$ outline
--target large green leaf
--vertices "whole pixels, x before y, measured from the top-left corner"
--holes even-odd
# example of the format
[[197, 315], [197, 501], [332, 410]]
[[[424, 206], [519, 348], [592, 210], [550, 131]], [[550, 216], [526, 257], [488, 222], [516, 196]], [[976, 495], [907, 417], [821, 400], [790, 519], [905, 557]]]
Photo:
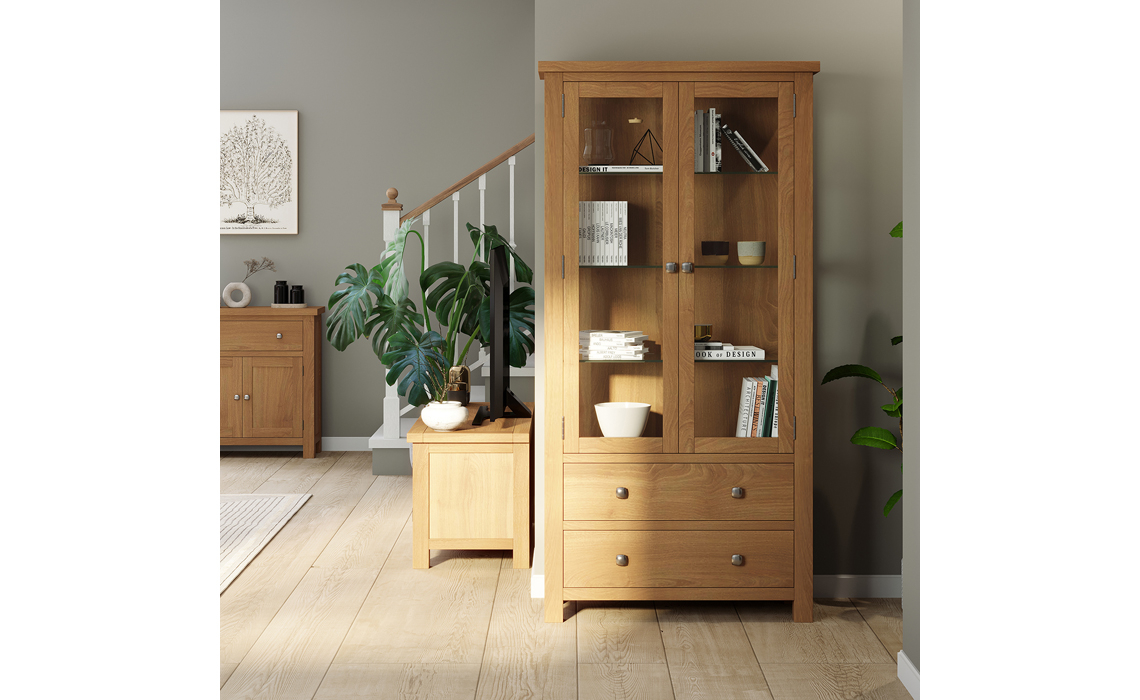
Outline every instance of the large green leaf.
[[371, 338], [373, 350], [377, 357], [381, 357], [389, 351], [391, 338], [402, 332], [411, 337], [424, 323], [424, 317], [418, 313], [414, 304], [409, 297], [397, 302], [384, 294], [375, 307], [375, 314], [369, 321], [366, 327], [366, 332]]
[[[526, 363], [527, 357], [534, 352], [535, 316], [533, 307], [535, 303], [535, 295], [533, 287], [525, 286], [513, 290], [508, 299], [507, 333], [510, 365], [516, 367], [523, 367]], [[483, 300], [479, 313], [481, 342], [485, 345], [490, 344], [490, 296]]]
[[889, 499], [885, 505], [883, 511], [884, 516], [888, 516], [892, 509], [901, 498], [903, 494], [903, 490], [899, 488]]
[[849, 377], [865, 377], [883, 383], [879, 374], [866, 366], [853, 364], [839, 366], [827, 372], [821, 383], [824, 384], [839, 379]]
[[880, 408], [889, 416], [894, 417], [902, 417], [903, 401], [903, 392], [901, 386], [896, 392], [897, 400], [893, 402], [885, 404]]
[[857, 430], [850, 440], [853, 444], [860, 445], [882, 449], [896, 449], [898, 446], [897, 438], [888, 430], [878, 427], [867, 427]]
[[381, 273], [378, 265], [367, 271], [361, 264], [354, 264], [344, 268], [349, 272], [343, 272], [337, 277], [335, 285], [348, 284], [347, 288], [335, 290], [328, 300], [328, 313], [326, 317], [326, 337], [333, 347], [341, 351], [358, 338], [369, 334], [369, 319], [373, 316], [375, 309], [374, 297], [378, 299], [385, 295], [381, 286]]
[[442, 353], [445, 343], [444, 339], [434, 331], [420, 332], [416, 330], [410, 334], [401, 331], [389, 339], [389, 351], [380, 358], [389, 369], [385, 379], [389, 385], [395, 384], [398, 378], [397, 392], [415, 406], [424, 405], [433, 398], [432, 394], [445, 385], [448, 362]]
[[420, 278], [421, 288], [426, 291], [425, 304], [436, 316], [442, 329], [450, 328], [450, 320], [453, 307], [465, 298], [458, 324], [458, 330], [467, 335], [472, 335], [478, 322], [478, 311], [489, 289], [489, 267], [486, 263], [478, 261], [472, 264], [470, 272], [460, 264], [454, 262], [446, 261], [431, 266], [423, 272]]
[[488, 224], [483, 231], [469, 223], [466, 223], [473, 245], [478, 246], [481, 237], [483, 241], [482, 257], [484, 261], [489, 260], [489, 252], [495, 248], [505, 247], [510, 257], [514, 260], [515, 277], [520, 283], [531, 284], [533, 275], [532, 270], [510, 245], [509, 241], [498, 234], [495, 226]]
[[896, 336], [891, 339], [891, 343], [893, 347], [901, 343], [903, 339], [903, 336], [899, 335], [901, 336]]
[[404, 252], [406, 241], [412, 226], [417, 219], [413, 218], [403, 223], [397, 230], [393, 240], [388, 244], [383, 252], [380, 267], [382, 271], [382, 282], [385, 293], [395, 301], [401, 301], [407, 297], [409, 285], [404, 269]]
[[899, 238], [903, 237], [903, 223], [901, 220], [890, 232], [890, 236]]

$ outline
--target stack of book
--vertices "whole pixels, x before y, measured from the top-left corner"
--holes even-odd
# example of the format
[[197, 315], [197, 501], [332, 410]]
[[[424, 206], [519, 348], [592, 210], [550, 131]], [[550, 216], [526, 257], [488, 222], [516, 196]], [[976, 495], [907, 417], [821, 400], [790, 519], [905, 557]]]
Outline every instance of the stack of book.
[[600, 330], [582, 330], [580, 334], [580, 360], [612, 360], [643, 361], [646, 355], [645, 340], [647, 336], [640, 331]]
[[579, 264], [591, 266], [628, 266], [628, 201], [586, 201], [579, 203]]
[[722, 135], [733, 147], [753, 172], [769, 172], [769, 168], [763, 162], [740, 133], [722, 122], [722, 116], [714, 107], [707, 110], [697, 110], [695, 116], [694, 138], [695, 150], [695, 173], [722, 173], [722, 154], [721, 145]]
[[696, 341], [694, 345], [694, 360], [740, 361], [756, 361], [765, 359], [765, 350], [754, 346], [736, 346], [718, 341], [708, 341], [704, 342]]
[[778, 437], [778, 367], [774, 364], [771, 369], [771, 375], [763, 377], [747, 377], [743, 379], [736, 430], [736, 437]]
[[649, 173], [663, 173], [663, 165], [585, 165], [579, 167], [579, 174], [626, 174]]

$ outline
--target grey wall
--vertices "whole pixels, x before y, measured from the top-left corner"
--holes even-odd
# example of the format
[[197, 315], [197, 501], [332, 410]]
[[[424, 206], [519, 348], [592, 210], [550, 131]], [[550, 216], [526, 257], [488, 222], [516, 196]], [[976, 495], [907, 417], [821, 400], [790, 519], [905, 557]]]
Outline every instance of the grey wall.
[[[815, 79], [816, 377], [838, 364], [863, 363], [874, 367], [895, 387], [902, 381], [902, 355], [888, 340], [902, 332], [901, 244], [886, 234], [902, 218], [901, 8], [897, 0], [870, 0], [854, 3], [838, 0], [710, 0], [695, 6], [690, 0], [628, 0], [619, 4], [605, 0], [535, 0], [535, 56], [537, 60], [821, 60], [822, 72]], [[815, 388], [815, 570], [817, 574], [899, 574], [903, 509], [884, 519], [880, 508], [901, 483], [897, 456], [849, 444], [850, 434], [863, 425], [892, 426], [878, 408], [890, 395], [872, 383], [847, 380]], [[536, 174], [536, 230], [542, 231], [542, 154], [539, 150]], [[542, 143], [542, 88], [533, 72], [536, 134]], [[541, 571], [541, 552], [536, 552], [536, 570]]]
[[907, 388], [905, 413], [907, 458], [903, 481], [907, 505], [903, 520], [903, 607], [903, 650], [915, 666], [919, 669], [920, 637], [920, 548], [919, 493], [920, 479], [919, 407], [919, 307], [919, 222], [919, 121], [920, 70], [919, 55], [919, 0], [903, 0], [903, 210], [904, 222], [903, 267], [904, 383]]
[[[243, 259], [265, 255], [276, 261], [278, 273], [260, 272], [249, 280], [254, 305], [268, 305], [276, 278], [305, 286], [308, 303], [326, 305], [338, 274], [348, 263], [376, 264], [383, 247], [380, 207], [387, 187], [397, 187], [406, 213], [533, 132], [534, 4], [528, 0], [482, 0], [476, 4], [433, 0], [390, 0], [385, 2], [272, 0], [226, 0], [221, 7], [221, 109], [299, 109], [299, 235], [221, 235], [219, 288], [244, 276]], [[326, 344], [323, 359], [324, 436], [369, 436], [380, 426], [384, 385], [382, 367], [367, 343], [359, 341], [341, 354]], [[516, 235], [522, 255], [533, 262], [534, 148], [519, 155], [516, 172]], [[487, 220], [506, 232], [508, 215], [505, 165], [488, 175]], [[451, 203], [433, 211], [430, 253], [435, 262], [451, 256]], [[462, 192], [460, 223], [478, 222], [478, 189], [473, 185]], [[460, 256], [470, 254], [471, 246], [464, 230]]]

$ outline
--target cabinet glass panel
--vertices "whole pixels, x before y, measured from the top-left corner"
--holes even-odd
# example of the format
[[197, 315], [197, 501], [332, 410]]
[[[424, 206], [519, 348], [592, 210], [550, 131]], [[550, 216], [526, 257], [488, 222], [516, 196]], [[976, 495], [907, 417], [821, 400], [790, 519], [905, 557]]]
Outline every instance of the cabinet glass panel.
[[[693, 369], [693, 425], [696, 452], [734, 449], [728, 443], [710, 439], [747, 437], [756, 441], [738, 448], [767, 452], [779, 450], [779, 442], [771, 437], [782, 432], [775, 413], [791, 395], [780, 382], [791, 373], [780, 374], [781, 347], [791, 345], [790, 277], [791, 255], [792, 176], [790, 103], [785, 116], [778, 84], [768, 84], [767, 97], [694, 97], [694, 125], [696, 132], [714, 133], [707, 162], [693, 164], [694, 215], [689, 250], [682, 246], [682, 259], [694, 261], [692, 323], [709, 328], [713, 343], [706, 352], [695, 353]], [[765, 378], [775, 378], [781, 402], [766, 394]], [[699, 342], [697, 329], [682, 328], [684, 353], [689, 339]], [[759, 410], [742, 409], [742, 404], [760, 404]], [[715, 122], [704, 116], [715, 110]], [[755, 401], [757, 389], [765, 401]], [[716, 350], [716, 341], [726, 345]]]
[[[589, 439], [608, 437], [634, 438], [626, 441], [627, 451], [660, 451], [665, 405], [663, 372], [676, 370], [662, 362], [663, 322], [663, 172], [603, 172], [610, 166], [657, 165], [667, 169], [661, 144], [664, 139], [662, 97], [579, 97], [577, 131], [579, 222], [577, 315], [579, 334], [578, 391], [578, 447], [587, 452]], [[639, 413], [644, 407], [648, 403], [648, 414], [642, 427]], [[624, 340], [615, 333], [635, 331], [636, 335]], [[604, 407], [600, 417], [596, 404], [619, 404]], [[595, 166], [596, 173], [580, 169], [585, 166]]]

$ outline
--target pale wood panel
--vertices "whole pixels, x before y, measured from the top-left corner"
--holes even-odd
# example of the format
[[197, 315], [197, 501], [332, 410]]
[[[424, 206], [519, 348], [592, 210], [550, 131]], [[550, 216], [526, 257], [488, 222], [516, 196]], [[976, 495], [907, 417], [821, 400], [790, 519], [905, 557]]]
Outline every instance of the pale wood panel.
[[[725, 453], [754, 454], [758, 456], [762, 454], [772, 454], [780, 452], [780, 439], [766, 438], [705, 437], [699, 437], [695, 439], [695, 451], [705, 456], [709, 453]], [[736, 391], [739, 393], [739, 386]], [[787, 459], [786, 455], [782, 458]]]
[[900, 598], [854, 598], [850, 600], [894, 660], [902, 649], [902, 630], [903, 614]]
[[715, 531], [738, 530], [794, 530], [794, 521], [778, 521], [772, 520], [762, 521], [726, 520], [715, 521], [699, 520], [626, 520], [622, 521], [612, 520], [599, 521], [567, 520], [564, 524], [565, 530], [588, 530], [603, 531], [626, 530], [706, 530]]
[[551, 236], [559, 239], [565, 258], [563, 287], [562, 340], [561, 344], [563, 373], [560, 379], [563, 386], [563, 417], [564, 421], [563, 452], [578, 452], [579, 422], [579, 411], [575, 410], [573, 398], [577, 396], [582, 385], [579, 376], [580, 367], [577, 346], [578, 332], [586, 326], [580, 325], [580, 299], [579, 290], [581, 283], [577, 252], [579, 244], [579, 201], [587, 198], [578, 190], [589, 177], [579, 176], [577, 167], [582, 151], [578, 83], [562, 83], [563, 98], [567, 107], [560, 126], [562, 148], [559, 156], [561, 190], [563, 197], [561, 207], [562, 219], [559, 231], [551, 232]]
[[614, 82], [584, 83], [579, 86], [580, 96], [588, 98], [639, 97], [653, 97], [660, 98], [662, 94], [662, 82]]
[[621, 605], [583, 602], [578, 604], [578, 609], [575, 619], [577, 626], [578, 664], [604, 664], [619, 665], [642, 664], [665, 664], [666, 660], [655, 608], [652, 604], [627, 604]]
[[532, 420], [530, 437], [533, 441], [524, 445], [516, 444], [514, 448], [512, 469], [514, 473], [513, 479], [514, 501], [512, 505], [514, 541], [512, 561], [514, 568], [531, 569], [532, 533], [534, 518], [534, 463], [533, 422]]
[[303, 349], [302, 321], [294, 319], [288, 320], [261, 320], [221, 321], [220, 340], [221, 352], [264, 351], [268, 352], [297, 353]]
[[773, 696], [775, 700], [847, 700], [854, 697], [863, 700], [910, 700], [911, 696], [897, 677], [895, 664], [764, 664], [763, 669]]
[[578, 665], [579, 699], [584, 700], [668, 700], [674, 697], [667, 666], [660, 664], [605, 664], [590, 663]]
[[273, 474], [292, 459], [295, 453], [285, 452], [236, 452], [231, 456], [222, 458], [220, 466], [220, 486], [221, 493], [239, 494], [252, 493], [264, 483]]
[[793, 612], [786, 603], [741, 603], [736, 606], [759, 663], [889, 663], [894, 662], [857, 609], [848, 600], [830, 600], [820, 599], [815, 601], [813, 624], [801, 624], [793, 621]]
[[630, 601], [687, 601], [692, 600], [715, 601], [762, 600], [792, 600], [795, 589], [774, 587], [767, 588], [749, 587], [745, 588], [733, 587], [699, 588], [639, 588], [635, 587], [611, 588], [562, 588], [565, 600], [586, 601], [607, 601], [611, 600]]
[[[793, 533], [789, 531], [734, 531], [730, 532], [642, 531], [568, 531], [564, 533], [565, 586], [606, 588], [651, 587], [701, 588], [706, 587], [787, 587], [793, 585]], [[743, 555], [744, 565], [736, 566], [730, 562], [734, 554]], [[617, 555], [626, 555], [629, 563], [623, 567], [616, 564]]]
[[406, 526], [336, 656], [336, 662], [348, 664], [405, 663], [479, 663], [483, 652], [502, 557], [475, 552], [437, 552], [432, 559], [432, 569], [412, 569], [412, 531]]
[[[613, 454], [642, 453], [660, 453], [663, 448], [663, 437], [649, 437], [627, 438], [584, 437], [579, 439], [579, 453], [585, 455], [596, 455], [601, 456]], [[652, 412], [649, 419], [652, 420]]]
[[[791, 520], [793, 515], [793, 468], [791, 464], [772, 464], [762, 465], [705, 463], [699, 464], [574, 464], [564, 467], [565, 509], [566, 520]], [[731, 497], [735, 486], [745, 489], [743, 498]], [[620, 487], [626, 489], [627, 497], [618, 499], [615, 491]]]
[[312, 700], [471, 700], [475, 694], [480, 668], [479, 664], [332, 664]]
[[240, 662], [277, 613], [375, 479], [371, 472], [371, 453], [345, 453], [310, 490], [313, 495], [230, 585], [221, 596], [221, 661], [230, 663]]
[[[631, 72], [620, 75], [621, 80], [632, 81], [700, 82], [717, 81], [721, 82], [734, 81], [754, 82], [761, 81], [767, 82], [790, 81], [795, 80], [795, 73], [787, 72], [763, 73], [724, 73], [714, 72], [708, 73], [678, 72], [645, 73]], [[614, 74], [604, 73], [578, 72], [563, 73], [563, 79], [567, 81], [584, 82], [602, 82], [615, 79]]]
[[307, 460], [296, 453], [252, 493], [269, 494], [299, 494], [306, 493], [347, 453], [340, 451], [335, 452], [322, 452]]
[[643, 462], [682, 463], [707, 462], [713, 460], [722, 463], [789, 463], [793, 460], [791, 455], [783, 454], [759, 454], [755, 455], [737, 454], [696, 455], [690, 454], [668, 454], [646, 453], [634, 454], [567, 454], [562, 457], [565, 462], [616, 463], [639, 463]]
[[243, 399], [243, 436], [253, 438], [302, 437], [302, 357], [245, 357], [243, 367], [243, 384], [246, 392], [250, 397], [249, 401]]
[[348, 629], [379, 572], [375, 570], [310, 569], [282, 608], [239, 665], [222, 689], [221, 696], [224, 700], [263, 698], [308, 700], [312, 698]]
[[372, 484], [348, 517], [314, 563], [313, 567], [346, 569], [350, 568], [379, 569], [383, 566], [410, 516], [412, 496], [411, 478], [405, 476], [377, 476]]
[[[412, 462], [413, 474], [413, 502], [412, 523], [413, 541], [412, 566], [416, 569], [427, 569], [430, 565], [430, 550], [428, 542], [429, 532], [428, 524], [429, 510], [429, 451], [424, 445], [413, 446]], [[416, 427], [422, 426], [422, 420], [417, 420]], [[408, 437], [410, 441], [412, 434], [410, 430]]]
[[232, 674], [239, 664], [236, 663], [222, 663], [220, 666], [220, 685], [223, 686]]
[[538, 70], [540, 77], [549, 72], [567, 73], [572, 72], [593, 72], [603, 74], [618, 74], [642, 72], [649, 73], [676, 72], [711, 73], [767, 73], [771, 72], [790, 73], [802, 72], [817, 73], [820, 69], [820, 61], [538, 61]]
[[[472, 421], [478, 409], [489, 404], [482, 402], [473, 402], [468, 405], [468, 413], [464, 423], [454, 430], [442, 432], [427, 428], [419, 418], [408, 432], [406, 441], [414, 443], [459, 444], [465, 447], [475, 443], [519, 443], [528, 441], [533, 418], [505, 418], [494, 421], [486, 421], [480, 425], [474, 425]], [[525, 403], [533, 413], [536, 404]]]
[[451, 454], [429, 453], [429, 521], [428, 538], [512, 538], [514, 533], [513, 516], [514, 469], [513, 454], [489, 454], [485, 453]]
[[701, 605], [674, 604], [669, 606], [658, 604], [657, 611], [676, 700], [722, 700], [726, 698], [770, 699], [764, 675], [752, 652], [747, 636], [733, 607], [725, 604]]
[[234, 438], [242, 436], [242, 395], [243, 391], [242, 380], [242, 358], [221, 356], [220, 361], [220, 438]]

